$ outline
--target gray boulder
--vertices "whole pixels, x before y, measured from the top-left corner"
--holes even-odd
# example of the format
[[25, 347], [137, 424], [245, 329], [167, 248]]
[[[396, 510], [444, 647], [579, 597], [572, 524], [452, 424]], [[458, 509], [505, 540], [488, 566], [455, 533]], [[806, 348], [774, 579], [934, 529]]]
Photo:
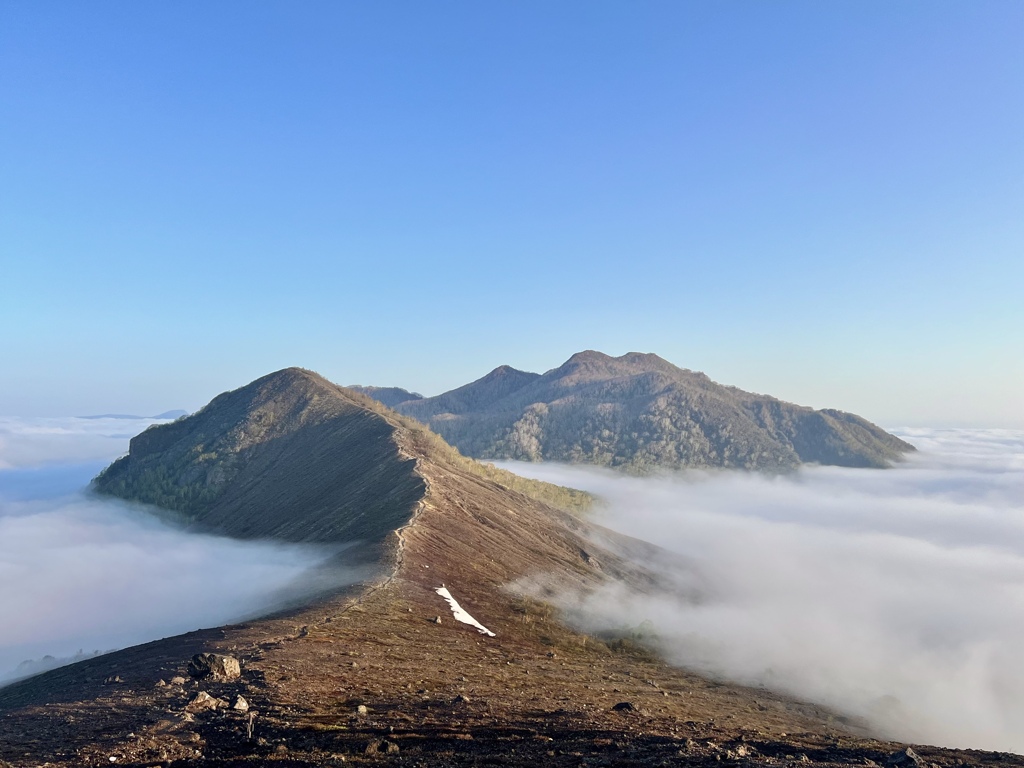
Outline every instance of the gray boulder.
[[893, 753], [887, 758], [886, 765], [892, 768], [925, 768], [926, 764], [924, 760], [908, 746], [907, 748]]
[[193, 656], [188, 665], [188, 673], [193, 677], [199, 679], [210, 676], [220, 680], [228, 680], [238, 678], [240, 674], [240, 665], [237, 659], [231, 656], [212, 653], [201, 653]]
[[228, 702], [223, 699], [214, 697], [204, 691], [199, 691], [185, 707], [186, 712], [194, 713], [219, 709], [228, 707]]

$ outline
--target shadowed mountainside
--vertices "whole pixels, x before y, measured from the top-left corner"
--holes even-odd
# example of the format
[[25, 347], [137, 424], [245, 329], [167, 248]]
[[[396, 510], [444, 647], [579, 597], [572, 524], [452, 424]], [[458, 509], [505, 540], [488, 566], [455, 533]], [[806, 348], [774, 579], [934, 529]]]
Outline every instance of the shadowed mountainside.
[[97, 492], [171, 510], [180, 521], [204, 530], [240, 538], [272, 538], [297, 542], [336, 543], [378, 540], [406, 523], [427, 490], [417, 462], [436, 461], [498, 480], [561, 508], [582, 509], [591, 502], [587, 494], [522, 478], [466, 459], [418, 423], [388, 410], [370, 398], [334, 384], [310, 371], [291, 367], [263, 377], [239, 389], [219, 395], [195, 415], [168, 424], [152, 426], [131, 440], [129, 452], [102, 472], [92, 484]]
[[185, 521], [203, 529], [239, 538], [274, 538], [298, 542], [340, 542], [380, 538], [389, 531], [405, 523], [424, 490], [422, 479], [414, 472], [414, 458], [403, 455], [395, 437], [395, 428], [381, 414], [384, 409], [305, 370], [287, 369], [261, 378], [242, 388], [222, 394], [193, 416], [147, 429], [131, 440], [129, 453], [104, 470], [94, 482], [96, 492], [150, 504], [178, 513]]
[[393, 404], [397, 410], [426, 424], [465, 454], [479, 458], [586, 463], [644, 472], [658, 468], [717, 467], [785, 471], [804, 463], [859, 467], [884, 467], [914, 448], [859, 416], [832, 409], [815, 410], [718, 384], [703, 374], [680, 368], [653, 354], [631, 353], [615, 358], [592, 350], [575, 354], [561, 366], [542, 375], [502, 366], [476, 381], [441, 395]]

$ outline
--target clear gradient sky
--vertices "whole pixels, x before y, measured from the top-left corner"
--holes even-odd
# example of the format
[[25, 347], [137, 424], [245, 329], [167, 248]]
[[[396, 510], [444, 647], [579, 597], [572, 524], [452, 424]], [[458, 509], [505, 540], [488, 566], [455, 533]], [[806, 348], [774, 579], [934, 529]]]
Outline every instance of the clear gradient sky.
[[848, 409], [883, 424], [1024, 426], [1024, 2], [944, 2], [435, 2], [0, 2], [0, 414], [50, 415], [195, 409], [215, 394], [287, 365], [310, 367], [338, 382], [400, 385], [431, 395], [478, 377], [501, 363], [543, 372], [581, 349], [652, 351], [719, 381], [810, 405]]

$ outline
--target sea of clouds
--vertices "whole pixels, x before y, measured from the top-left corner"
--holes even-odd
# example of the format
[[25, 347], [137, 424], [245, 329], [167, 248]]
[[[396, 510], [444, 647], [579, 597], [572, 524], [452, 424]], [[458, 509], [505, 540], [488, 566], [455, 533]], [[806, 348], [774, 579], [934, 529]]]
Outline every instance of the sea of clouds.
[[[1018, 649], [1024, 633], [1024, 431], [907, 429], [896, 431], [920, 450], [895, 469], [882, 471], [811, 466], [787, 477], [697, 471], [643, 478], [565, 465], [505, 463], [520, 474], [592, 491], [605, 500], [595, 516], [609, 528], [658, 544], [678, 554], [685, 566], [665, 575], [680, 587], [641, 595], [613, 587], [590, 596], [564, 595], [565, 616], [587, 630], [624, 629], [650, 622], [661, 650], [675, 663], [719, 677], [787, 692], [865, 719], [877, 733], [909, 741], [1024, 752], [1024, 654]], [[7, 419], [0, 419], [0, 682], [42, 669], [41, 658], [71, 659], [265, 612], [298, 583], [305, 582], [327, 555], [321, 550], [200, 535], [171, 527], [137, 507], [87, 494], [87, 482], [154, 419]]]
[[680, 587], [655, 594], [638, 594], [615, 586], [589, 596], [564, 595], [562, 605], [568, 619], [591, 631], [635, 627], [649, 621], [661, 650], [675, 663], [718, 677], [786, 692], [865, 719], [877, 734], [914, 742], [1024, 752], [1024, 431], [903, 429], [896, 432], [920, 450], [893, 470], [810, 467], [786, 476], [696, 471], [641, 479], [573, 465], [503, 463], [517, 473], [594, 492], [606, 502], [596, 513], [597, 521], [617, 531], [658, 544], [680, 555], [686, 566], [665, 576]]
[[0, 684], [72, 659], [205, 627], [216, 626], [269, 610], [295, 594], [297, 584], [305, 583], [329, 554], [320, 549], [265, 542], [245, 542], [187, 532], [160, 521], [140, 507], [88, 494], [87, 484], [103, 466], [127, 450], [129, 438], [157, 421], [153, 419], [102, 418], [25, 419], [1, 418], [0, 423]]

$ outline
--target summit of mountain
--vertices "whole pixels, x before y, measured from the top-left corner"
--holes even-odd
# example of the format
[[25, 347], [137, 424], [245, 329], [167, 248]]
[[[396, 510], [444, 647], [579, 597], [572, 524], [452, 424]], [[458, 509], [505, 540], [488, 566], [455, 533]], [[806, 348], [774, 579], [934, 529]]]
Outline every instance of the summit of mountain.
[[633, 375], [643, 373], [663, 372], [668, 376], [686, 372], [655, 354], [631, 352], [616, 358], [595, 350], [586, 350], [574, 354], [560, 366], [545, 374], [557, 379], [575, 376], [585, 380]]
[[423, 491], [423, 481], [413, 472], [414, 458], [403, 455], [383, 407], [364, 396], [337, 386], [309, 370], [289, 368], [267, 375], [239, 389], [221, 394], [195, 414], [171, 423], [153, 426], [131, 440], [129, 453], [109, 466], [93, 482], [97, 492], [153, 505], [175, 513], [183, 521], [201, 529], [241, 538], [274, 538], [288, 541], [325, 543], [355, 540], [375, 540], [402, 523]]
[[504, 400], [541, 378], [539, 374], [521, 371], [506, 365], [502, 365], [475, 381], [434, 397], [400, 403], [393, 406], [401, 412], [425, 422], [437, 414], [463, 415], [479, 413], [494, 408]]
[[426, 424], [467, 455], [479, 458], [587, 463], [639, 472], [661, 468], [716, 467], [782, 471], [812, 463], [853, 467], [886, 467], [914, 447], [861, 417], [834, 409], [817, 410], [718, 384], [703, 373], [680, 368], [654, 354], [631, 352], [617, 358], [589, 349], [575, 354], [561, 365], [540, 375], [502, 366], [478, 380], [441, 395], [395, 404], [397, 410]]

